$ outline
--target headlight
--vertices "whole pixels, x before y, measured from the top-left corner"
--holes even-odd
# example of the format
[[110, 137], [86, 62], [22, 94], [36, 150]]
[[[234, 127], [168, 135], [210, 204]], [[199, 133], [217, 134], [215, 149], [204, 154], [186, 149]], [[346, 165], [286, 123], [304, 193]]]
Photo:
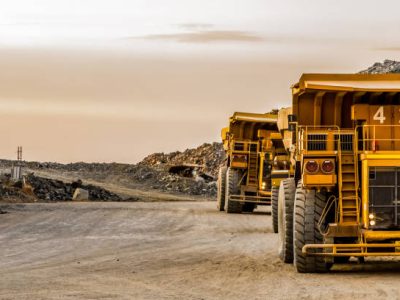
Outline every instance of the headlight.
[[376, 225], [376, 221], [374, 220], [370, 220], [369, 224], [372, 226]]
[[371, 220], [375, 218], [374, 214], [372, 213], [369, 214], [369, 219]]
[[331, 160], [324, 160], [322, 163], [321, 169], [323, 173], [329, 173], [327, 174], [334, 172], [334, 167], [335, 169], [334, 162]]
[[265, 189], [266, 187], [266, 182], [263, 182], [262, 185], [262, 189]]
[[318, 172], [319, 168], [318, 162], [314, 160], [310, 160], [306, 162], [305, 167], [305, 168], [307, 172], [312, 174]]

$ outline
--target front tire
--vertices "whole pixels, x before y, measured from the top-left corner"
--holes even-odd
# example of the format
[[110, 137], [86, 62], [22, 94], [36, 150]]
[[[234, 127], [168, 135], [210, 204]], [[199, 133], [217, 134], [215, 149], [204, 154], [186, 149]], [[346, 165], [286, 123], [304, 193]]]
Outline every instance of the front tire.
[[272, 186], [271, 193], [271, 210], [273, 233], [278, 233], [278, 201], [279, 191], [279, 187], [276, 186]]
[[323, 210], [326, 204], [326, 196], [313, 190], [307, 190], [302, 187], [302, 182], [300, 181], [296, 190], [295, 203], [294, 240], [294, 265], [299, 273], [321, 273], [329, 271], [330, 265], [325, 261], [324, 257], [318, 256], [306, 256], [302, 251], [303, 246], [307, 244], [323, 244], [323, 237], [318, 227], [318, 223], [320, 219]]
[[219, 211], [224, 211], [226, 191], [226, 183], [227, 167], [225, 166], [223, 166], [219, 168], [218, 178], [217, 193], [217, 207]]
[[279, 252], [279, 256], [282, 261], [286, 263], [293, 263], [293, 211], [294, 205], [295, 187], [295, 183], [294, 178], [289, 178], [281, 181], [279, 190], [278, 201], [279, 203], [278, 208], [278, 212]]
[[230, 196], [232, 195], [236, 195], [240, 194], [240, 190], [239, 183], [240, 178], [238, 170], [229, 167], [227, 171], [226, 193], [225, 204], [225, 211], [228, 213], [241, 213], [242, 211], [242, 204], [239, 202], [230, 200]]

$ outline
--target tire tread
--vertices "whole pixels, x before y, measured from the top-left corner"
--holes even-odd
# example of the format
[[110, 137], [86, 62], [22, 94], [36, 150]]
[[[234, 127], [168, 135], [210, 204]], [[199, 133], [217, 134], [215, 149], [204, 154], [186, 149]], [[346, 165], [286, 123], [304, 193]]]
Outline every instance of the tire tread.
[[307, 244], [319, 244], [323, 243], [323, 238], [318, 228], [318, 223], [326, 202], [324, 195], [313, 190], [307, 190], [303, 189], [301, 180], [299, 182], [296, 190], [295, 203], [295, 219], [293, 229], [294, 261], [294, 265], [299, 273], [323, 273], [329, 271], [329, 264], [325, 262], [324, 257], [311, 256], [307, 256], [302, 253], [303, 246]]
[[235, 169], [233, 169], [229, 167], [227, 170], [226, 190], [225, 207], [225, 211], [228, 213], [241, 213], [242, 211], [242, 205], [240, 202], [234, 201], [229, 200], [229, 196], [233, 194], [237, 194], [241, 191], [240, 190], [238, 186], [239, 180], [239, 172]]

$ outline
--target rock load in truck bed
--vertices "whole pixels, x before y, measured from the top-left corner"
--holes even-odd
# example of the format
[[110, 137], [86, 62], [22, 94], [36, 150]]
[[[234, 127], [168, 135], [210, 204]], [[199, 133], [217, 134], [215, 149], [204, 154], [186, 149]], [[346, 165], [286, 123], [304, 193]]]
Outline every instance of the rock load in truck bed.
[[372, 66], [358, 73], [365, 74], [377, 74], [396, 73], [400, 73], [400, 63], [399, 61], [389, 60], [384, 60], [383, 64], [379, 62], [376, 63]]

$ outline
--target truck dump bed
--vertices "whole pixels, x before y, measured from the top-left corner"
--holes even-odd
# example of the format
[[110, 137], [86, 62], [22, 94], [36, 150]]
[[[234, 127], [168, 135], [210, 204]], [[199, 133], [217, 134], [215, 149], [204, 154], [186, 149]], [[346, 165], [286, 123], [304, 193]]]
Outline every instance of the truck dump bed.
[[229, 133], [237, 140], [250, 140], [255, 141], [259, 139], [257, 135], [259, 129], [272, 130], [277, 131], [277, 115], [268, 113], [264, 114], [250, 113], [239, 112], [235, 112], [232, 117], [230, 117], [229, 129]]
[[400, 74], [377, 74], [373, 75], [367, 74], [304, 74], [296, 84], [292, 86], [293, 94], [293, 114], [298, 116], [298, 125], [304, 125], [325, 126], [335, 125], [341, 128], [352, 128], [353, 124], [350, 112], [353, 104], [363, 104], [375, 105], [389, 104], [395, 101], [399, 101], [400, 83]]

